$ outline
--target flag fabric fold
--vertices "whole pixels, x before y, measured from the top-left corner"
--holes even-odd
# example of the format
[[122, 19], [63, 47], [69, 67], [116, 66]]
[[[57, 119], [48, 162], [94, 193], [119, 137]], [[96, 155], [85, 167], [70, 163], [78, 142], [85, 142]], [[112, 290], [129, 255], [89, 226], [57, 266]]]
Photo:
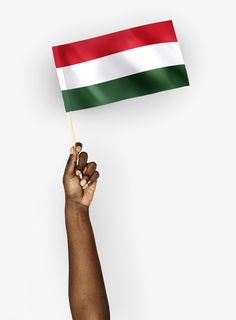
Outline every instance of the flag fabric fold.
[[63, 45], [54, 46], [53, 49], [54, 60], [65, 106], [66, 112], [98, 106], [121, 100], [140, 96], [189, 85], [188, 78], [184, 62], [179, 46], [172, 21], [164, 21], [141, 26]]

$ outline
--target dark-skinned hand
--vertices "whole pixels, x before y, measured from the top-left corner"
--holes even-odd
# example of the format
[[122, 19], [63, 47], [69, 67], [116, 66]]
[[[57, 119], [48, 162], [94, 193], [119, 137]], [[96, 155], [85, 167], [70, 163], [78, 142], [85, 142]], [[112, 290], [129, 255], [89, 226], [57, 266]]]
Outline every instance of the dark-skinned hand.
[[82, 148], [82, 143], [77, 142], [74, 147], [70, 148], [70, 155], [66, 165], [65, 170], [63, 177], [63, 181], [66, 199], [77, 203], [88, 208], [93, 198], [96, 187], [97, 181], [99, 174], [96, 170], [97, 166], [95, 162], [88, 162], [88, 154], [85, 152], [81, 152]]

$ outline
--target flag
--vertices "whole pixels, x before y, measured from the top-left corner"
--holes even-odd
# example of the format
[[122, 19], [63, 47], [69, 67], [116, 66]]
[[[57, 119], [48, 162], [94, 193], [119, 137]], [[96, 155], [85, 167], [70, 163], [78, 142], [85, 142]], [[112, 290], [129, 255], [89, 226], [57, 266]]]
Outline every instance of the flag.
[[188, 77], [183, 59], [175, 32], [172, 21], [159, 22], [136, 27], [100, 36], [67, 44], [60, 45], [52, 47], [55, 64], [65, 106], [66, 112], [98, 106], [121, 100], [140, 96], [189, 85]]

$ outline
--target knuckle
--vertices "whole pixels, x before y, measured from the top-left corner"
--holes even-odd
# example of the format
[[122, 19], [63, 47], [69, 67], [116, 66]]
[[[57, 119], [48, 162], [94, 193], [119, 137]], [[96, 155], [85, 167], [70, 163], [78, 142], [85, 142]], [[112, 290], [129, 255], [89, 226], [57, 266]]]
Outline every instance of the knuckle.
[[84, 157], [84, 158], [88, 157], [88, 156], [87, 152], [84, 152], [84, 151], [80, 153], [80, 157]]
[[78, 147], [76, 146], [80, 146], [82, 149], [82, 145], [83, 146], [81, 142], [76, 142], [75, 146]]
[[96, 179], [99, 177], [99, 172], [97, 171], [96, 170], [94, 174]]
[[87, 164], [93, 168], [96, 168], [97, 166], [98, 165], [94, 162], [91, 162]]

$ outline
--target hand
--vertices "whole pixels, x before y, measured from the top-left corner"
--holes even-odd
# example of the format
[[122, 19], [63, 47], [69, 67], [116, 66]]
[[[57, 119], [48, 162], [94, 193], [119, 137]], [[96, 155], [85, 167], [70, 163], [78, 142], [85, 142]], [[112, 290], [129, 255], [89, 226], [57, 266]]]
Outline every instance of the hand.
[[97, 166], [95, 162], [91, 162], [87, 163], [88, 158], [88, 154], [85, 152], [80, 152], [82, 149], [82, 143], [76, 143], [75, 147], [72, 147], [70, 151], [70, 155], [66, 165], [65, 170], [63, 177], [63, 181], [66, 199], [66, 200], [75, 202], [84, 206], [89, 207], [93, 197], [96, 187], [97, 181], [99, 174], [96, 170]]

